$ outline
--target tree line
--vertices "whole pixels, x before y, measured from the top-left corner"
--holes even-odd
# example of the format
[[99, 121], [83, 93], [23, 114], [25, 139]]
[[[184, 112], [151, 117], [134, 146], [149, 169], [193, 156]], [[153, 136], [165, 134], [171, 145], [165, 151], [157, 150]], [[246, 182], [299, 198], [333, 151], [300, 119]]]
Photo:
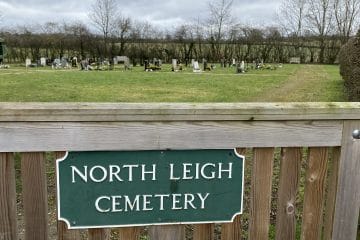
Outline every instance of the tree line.
[[89, 58], [101, 60], [125, 55], [132, 59], [133, 64], [141, 64], [147, 59], [157, 58], [169, 63], [174, 57], [186, 64], [192, 59], [206, 59], [212, 62], [229, 61], [233, 58], [250, 62], [260, 60], [267, 62], [288, 62], [291, 57], [300, 57], [302, 62], [323, 63], [336, 63], [341, 46], [346, 43], [353, 34], [359, 23], [360, 0], [288, 0], [283, 2], [277, 13], [278, 25], [260, 27], [244, 25], [238, 22], [233, 15], [234, 0], [215, 0], [208, 2], [208, 16], [204, 16], [195, 21], [188, 22], [172, 28], [161, 29], [149, 22], [139, 21], [123, 15], [116, 0], [94, 0], [88, 15], [89, 21], [85, 23], [79, 21], [62, 23], [48, 22], [41, 25], [31, 25], [14, 27], [10, 29], [3, 29], [0, 36], [5, 39], [7, 47], [7, 62], [24, 62], [27, 57], [35, 61], [42, 57], [52, 59], [65, 57], [70, 58], [75, 56], [80, 59]]

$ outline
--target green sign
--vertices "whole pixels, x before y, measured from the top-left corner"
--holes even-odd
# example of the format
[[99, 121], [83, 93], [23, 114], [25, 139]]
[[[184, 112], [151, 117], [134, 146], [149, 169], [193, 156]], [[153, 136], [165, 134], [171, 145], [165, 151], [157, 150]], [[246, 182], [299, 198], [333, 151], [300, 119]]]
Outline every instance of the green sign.
[[58, 219], [67, 222], [70, 229], [94, 228], [186, 223], [232, 222], [235, 216], [242, 213], [244, 164], [244, 157], [239, 155], [233, 150], [184, 150], [174, 151], [141, 151], [133, 152], [129, 151], [113, 152], [70, 152], [62, 159], [57, 160], [58, 206]]

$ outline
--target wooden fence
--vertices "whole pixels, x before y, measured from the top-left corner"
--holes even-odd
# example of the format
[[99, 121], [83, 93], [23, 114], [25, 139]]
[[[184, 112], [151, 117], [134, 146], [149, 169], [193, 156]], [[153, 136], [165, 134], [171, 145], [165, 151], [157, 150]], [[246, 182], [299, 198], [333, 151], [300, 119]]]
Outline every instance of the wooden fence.
[[[68, 230], [64, 223], [58, 221], [56, 231], [48, 220], [55, 211], [53, 201], [48, 201], [48, 183], [52, 182], [46, 162], [45, 152], [56, 152], [46, 156], [54, 159], [63, 155], [65, 151], [126, 150], [197, 149], [228, 149], [237, 148], [238, 152], [248, 155], [246, 161], [247, 170], [245, 204], [244, 214], [237, 217], [233, 223], [219, 225], [209, 224], [186, 226], [180, 225], [127, 228], [111, 229], [111, 239], [141, 239], [162, 240], [182, 240], [186, 239], [205, 240], [215, 239], [230, 240], [250, 239], [254, 240], [271, 239], [311, 239], [355, 240], [357, 234], [360, 198], [360, 141], [352, 136], [355, 129], [360, 129], [360, 103], [350, 103], [209, 104], [70, 104], [0, 103], [0, 240], [20, 239], [33, 240], [57, 239], [110, 239], [110, 229], [91, 229], [86, 232]], [[14, 168], [21, 161], [20, 175]], [[21, 160], [14, 161], [14, 156], [20, 156]]]

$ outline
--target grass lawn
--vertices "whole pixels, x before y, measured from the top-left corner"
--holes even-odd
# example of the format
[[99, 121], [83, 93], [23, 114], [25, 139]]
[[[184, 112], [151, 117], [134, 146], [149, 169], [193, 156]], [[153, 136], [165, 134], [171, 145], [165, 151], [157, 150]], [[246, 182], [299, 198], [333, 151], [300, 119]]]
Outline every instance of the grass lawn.
[[123, 71], [119, 68], [113, 71], [95, 71], [63, 70], [53, 70], [49, 68], [31, 68], [27, 70], [23, 67], [14, 67], [0, 70], [0, 102], [229, 102], [308, 101], [345, 101], [343, 93], [343, 83], [339, 74], [338, 66], [316, 65], [286, 65], [276, 70], [252, 70], [244, 74], [235, 74], [235, 68], [229, 68], [223, 69], [218, 66], [214, 71], [203, 73], [192, 73], [190, 68], [180, 72], [170, 72], [170, 65], [164, 65], [162, 70], [158, 72], [144, 72], [142, 67], [136, 67], [131, 71]]

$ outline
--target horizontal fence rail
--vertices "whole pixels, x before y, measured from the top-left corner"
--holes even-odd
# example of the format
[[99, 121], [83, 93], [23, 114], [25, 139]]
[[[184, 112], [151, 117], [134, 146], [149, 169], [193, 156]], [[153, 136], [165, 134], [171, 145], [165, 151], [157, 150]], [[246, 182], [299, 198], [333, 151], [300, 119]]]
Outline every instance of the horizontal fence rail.
[[[237, 104], [116, 104], [74, 103], [0, 103], [0, 240], [19, 239], [89, 239], [204, 240], [219, 239], [224, 240], [257, 239], [311, 239], [356, 240], [360, 202], [360, 140], [353, 136], [353, 131], [360, 128], [360, 103], [259, 103]], [[56, 188], [54, 160], [63, 157], [66, 151], [117, 151], [227, 149], [234, 149], [241, 155], [246, 155], [244, 213], [236, 217], [232, 223], [217, 224], [175, 225], [136, 227], [109, 229], [69, 230], [64, 222], [56, 222]]]

